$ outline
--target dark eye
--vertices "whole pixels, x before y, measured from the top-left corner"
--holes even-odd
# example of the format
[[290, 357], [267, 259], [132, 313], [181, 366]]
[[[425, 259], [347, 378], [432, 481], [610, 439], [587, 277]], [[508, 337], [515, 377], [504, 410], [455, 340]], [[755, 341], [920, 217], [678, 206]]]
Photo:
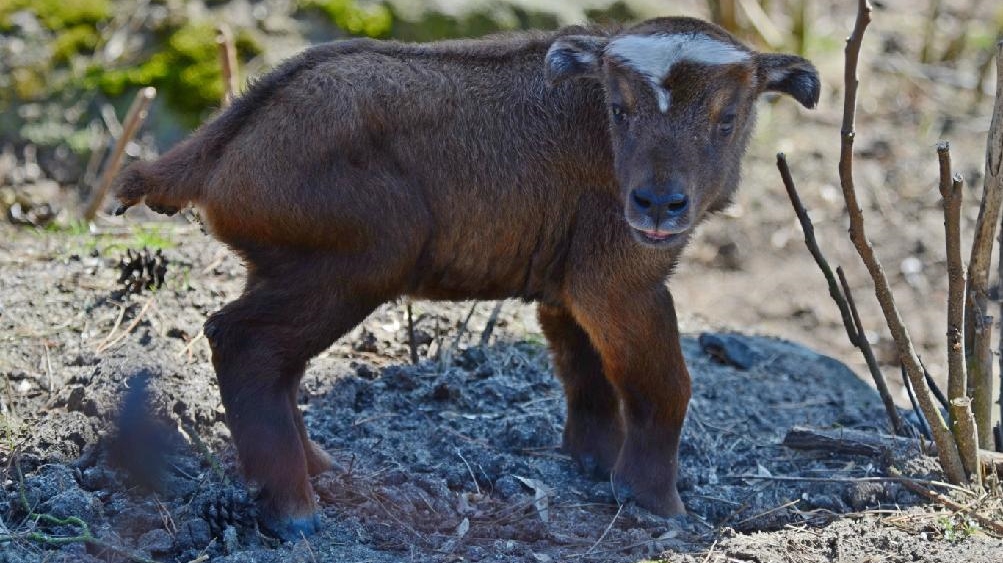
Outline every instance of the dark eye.
[[617, 123], [621, 123], [626, 120], [627, 114], [623, 107], [618, 104], [612, 104], [610, 108], [613, 120]]
[[718, 124], [719, 133], [723, 136], [729, 136], [733, 131], [735, 126], [736, 114], [728, 112], [722, 116]]

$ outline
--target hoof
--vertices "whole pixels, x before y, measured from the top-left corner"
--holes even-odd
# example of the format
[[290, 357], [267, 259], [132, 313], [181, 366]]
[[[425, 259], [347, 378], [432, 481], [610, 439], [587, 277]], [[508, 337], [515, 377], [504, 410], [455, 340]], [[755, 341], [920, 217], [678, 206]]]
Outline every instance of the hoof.
[[120, 204], [114, 209], [113, 214], [113, 215], [118, 216], [124, 215], [129, 208], [131, 206], [124, 204]]
[[264, 516], [259, 518], [259, 522], [264, 532], [277, 538], [283, 541], [296, 541], [303, 538], [312, 535], [320, 530], [321, 526], [320, 514], [316, 512], [310, 515], [298, 517], [291, 517], [281, 518]]
[[647, 491], [640, 492], [635, 488], [618, 479], [614, 478], [613, 489], [614, 498], [621, 504], [632, 502], [654, 514], [664, 517], [672, 517], [686, 515], [686, 509], [675, 487], [670, 487], [668, 491], [661, 492]]

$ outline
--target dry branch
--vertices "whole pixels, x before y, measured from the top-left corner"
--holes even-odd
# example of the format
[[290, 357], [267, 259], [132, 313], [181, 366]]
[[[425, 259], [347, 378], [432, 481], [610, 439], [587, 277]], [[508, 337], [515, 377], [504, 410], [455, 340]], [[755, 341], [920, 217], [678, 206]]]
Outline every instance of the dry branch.
[[972, 401], [968, 396], [951, 399], [949, 411], [952, 421], [952, 428], [959, 450], [964, 467], [971, 483], [981, 486], [982, 481], [978, 458], [979, 453], [977, 429], [971, 408]]
[[961, 252], [960, 227], [962, 196], [963, 196], [961, 177], [952, 177], [951, 157], [948, 142], [940, 142], [937, 148], [940, 174], [939, 189], [943, 199], [946, 237], [946, 253], [948, 277], [947, 336], [948, 379], [948, 398], [952, 400], [966, 397], [966, 375], [963, 344], [964, 293], [965, 281]]
[[784, 154], [777, 153], [777, 166], [787, 193], [801, 225], [807, 247], [826, 279], [830, 296], [836, 303], [840, 311], [845, 331], [851, 343], [861, 351], [884, 405], [894, 433], [902, 435], [905, 431], [905, 426], [891, 397], [882, 373], [865, 334], [848, 286], [840, 268], [836, 268], [840, 278], [838, 283], [816, 240], [813, 224], [799, 196]]
[[236, 50], [233, 35], [229, 26], [224, 23], [217, 26], [217, 35], [216, 40], [219, 50], [224, 90], [223, 105], [225, 107], [229, 105], [232, 101], [238, 88], [237, 77], [237, 64]]
[[123, 130], [117, 141], [108, 163], [103, 174], [98, 188], [92, 196], [85, 209], [83, 216], [85, 221], [91, 221], [94, 217], [122, 164], [122, 158], [127, 145], [138, 130], [139, 126], [145, 121], [149, 107], [156, 95], [156, 89], [152, 87], [146, 87], [139, 91], [128, 111], [124, 124]]
[[[996, 193], [1003, 192], [1003, 40], [996, 45], [997, 82], [993, 114], [987, 141], [985, 172], [985, 189], [987, 194], [991, 187]], [[999, 416], [1001, 428], [1003, 428], [1003, 353], [1001, 353], [1001, 362], [999, 392]], [[1001, 331], [1000, 340], [1000, 351], [1003, 352], [1003, 331]], [[1003, 436], [997, 445], [998, 450], [1003, 451]], [[1003, 273], [1003, 259], [998, 266]], [[1001, 245], [999, 253], [1003, 258], [1003, 245]], [[1001, 318], [1003, 318], [1003, 303], [1001, 303]], [[991, 380], [987, 389], [992, 389]]]
[[940, 461], [948, 480], [954, 483], [964, 483], [966, 478], [957, 447], [925, 381], [922, 370], [907, 329], [897, 307], [887, 278], [864, 229], [863, 215], [857, 198], [853, 175], [853, 150], [856, 95], [858, 86], [857, 69], [859, 54], [864, 32], [870, 21], [871, 9], [868, 0], [859, 0], [857, 16], [853, 32], [846, 42], [844, 81], [845, 88], [839, 169], [840, 182], [850, 221], [850, 238], [874, 282], [875, 293], [892, 336], [896, 344], [903, 367], [913, 387], [919, 404], [930, 426], [932, 435], [938, 447]]
[[[920, 439], [887, 435], [845, 428], [835, 429], [824, 429], [796, 426], [789, 430], [782, 443], [786, 447], [799, 450], [832, 452], [853, 455], [864, 455], [876, 457], [884, 457], [889, 454], [895, 457], [903, 457], [912, 452], [929, 451], [935, 449], [935, 445]], [[1003, 453], [979, 449], [978, 454], [983, 475], [987, 476], [993, 473], [1003, 478]]]
[[984, 190], [969, 263], [965, 326], [965, 344], [968, 373], [968, 395], [973, 398], [973, 410], [979, 430], [979, 443], [982, 448], [993, 448], [991, 420], [993, 379], [992, 354], [990, 347], [992, 320], [988, 315], [989, 301], [988, 290], [991, 256], [996, 226], [1000, 219], [1000, 210], [1003, 203], [1003, 98], [1003, 64], [1001, 60], [1002, 44], [997, 44], [997, 67], [998, 71], [996, 99], [992, 120], [987, 141]]
[[[987, 517], [943, 495], [925, 488], [909, 479], [902, 479], [900, 482], [904, 487], [915, 493], [941, 505], [951, 510], [964, 513], [974, 518], [984, 528], [992, 531], [997, 534], [1003, 535], [1003, 523]], [[896, 476], [901, 476], [901, 474], [893, 469], [892, 474]]]
[[839, 278], [844, 296], [851, 313], [858, 338], [854, 345], [860, 349], [874, 381], [885, 408], [887, 414], [892, 424], [893, 431], [898, 435], [907, 435], [909, 430], [906, 423], [902, 419], [893, 400], [870, 344], [867, 340], [865, 331], [848, 283], [841, 267], [837, 267], [837, 274]]

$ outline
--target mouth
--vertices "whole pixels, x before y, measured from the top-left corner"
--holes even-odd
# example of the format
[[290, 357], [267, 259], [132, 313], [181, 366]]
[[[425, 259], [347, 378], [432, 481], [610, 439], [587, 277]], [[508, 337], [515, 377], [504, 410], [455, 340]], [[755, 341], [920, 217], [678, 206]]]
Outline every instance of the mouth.
[[643, 243], [654, 246], [670, 246], [683, 239], [685, 235], [685, 231], [679, 232], [671, 232], [659, 229], [653, 229], [651, 230], [632, 228], [633, 233], [638, 240]]

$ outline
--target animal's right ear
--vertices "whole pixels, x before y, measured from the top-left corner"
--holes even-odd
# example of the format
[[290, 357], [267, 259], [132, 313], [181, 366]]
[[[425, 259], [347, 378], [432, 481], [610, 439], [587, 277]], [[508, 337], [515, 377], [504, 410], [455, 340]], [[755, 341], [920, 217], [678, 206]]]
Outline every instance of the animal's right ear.
[[552, 85], [570, 78], [597, 77], [600, 69], [600, 59], [608, 41], [605, 37], [582, 35], [570, 35], [557, 38], [548, 50], [545, 60], [545, 76]]

